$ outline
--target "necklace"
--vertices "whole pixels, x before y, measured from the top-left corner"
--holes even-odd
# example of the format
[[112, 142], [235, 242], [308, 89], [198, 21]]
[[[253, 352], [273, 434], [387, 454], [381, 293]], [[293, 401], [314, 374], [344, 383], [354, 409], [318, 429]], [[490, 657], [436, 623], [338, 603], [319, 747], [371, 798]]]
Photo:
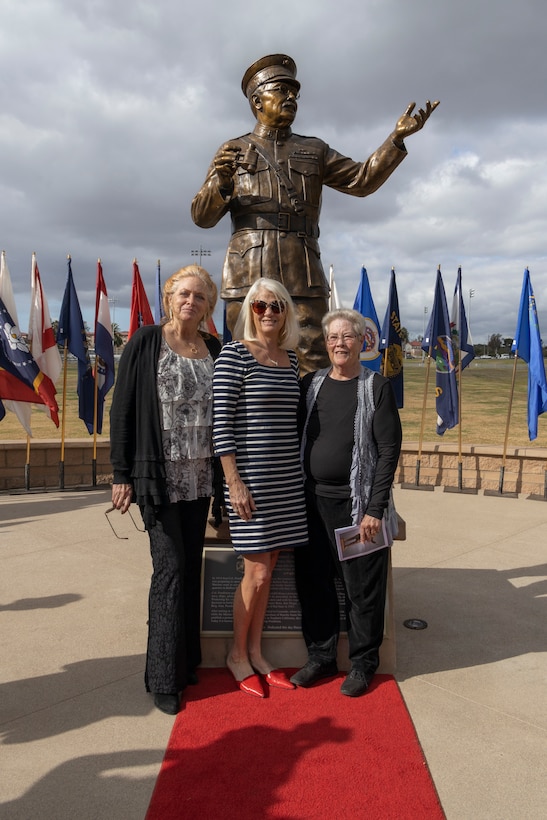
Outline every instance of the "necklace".
[[271, 362], [274, 366], [278, 367], [279, 366], [279, 362], [274, 360], [267, 354], [267, 358], [269, 362]]
[[194, 342], [187, 342], [188, 346], [189, 346], [190, 350], [193, 354], [197, 354], [198, 352], [198, 348], [196, 343]]

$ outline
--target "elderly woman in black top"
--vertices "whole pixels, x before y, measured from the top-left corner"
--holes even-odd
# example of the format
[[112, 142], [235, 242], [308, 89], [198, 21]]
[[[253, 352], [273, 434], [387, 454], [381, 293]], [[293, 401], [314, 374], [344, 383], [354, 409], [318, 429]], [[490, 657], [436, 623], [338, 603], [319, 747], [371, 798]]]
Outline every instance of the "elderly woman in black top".
[[163, 324], [141, 327], [127, 343], [120, 362], [111, 411], [111, 458], [114, 474], [112, 492], [112, 504], [124, 514], [133, 500], [138, 503], [149, 535], [153, 567], [149, 599], [149, 628], [145, 680], [147, 690], [153, 693], [156, 707], [170, 715], [178, 712], [180, 693], [188, 683], [197, 683], [196, 668], [201, 661], [200, 636], [200, 580], [202, 552], [213, 482], [212, 433], [212, 388], [213, 362], [220, 350], [220, 342], [206, 332], [207, 322], [216, 305], [217, 289], [206, 270], [195, 264], [178, 270], [164, 285], [163, 302], [167, 319]]
[[402, 435], [399, 415], [391, 386], [386, 378], [362, 366], [359, 360], [365, 333], [365, 319], [354, 310], [335, 310], [324, 315], [322, 326], [331, 366], [303, 377], [302, 386], [302, 448], [310, 545], [295, 551], [296, 582], [302, 609], [302, 628], [308, 651], [308, 663], [290, 678], [297, 686], [308, 687], [323, 678], [337, 673], [337, 645], [340, 627], [339, 608], [334, 579], [336, 573], [341, 578], [345, 591], [351, 668], [341, 687], [342, 694], [356, 697], [365, 692], [379, 664], [379, 649], [382, 642], [388, 566], [388, 549], [342, 561], [338, 557], [334, 529], [352, 525], [359, 526], [361, 541], [370, 541], [378, 534], [384, 516], [395, 526], [396, 516], [391, 499], [391, 489], [399, 457]]

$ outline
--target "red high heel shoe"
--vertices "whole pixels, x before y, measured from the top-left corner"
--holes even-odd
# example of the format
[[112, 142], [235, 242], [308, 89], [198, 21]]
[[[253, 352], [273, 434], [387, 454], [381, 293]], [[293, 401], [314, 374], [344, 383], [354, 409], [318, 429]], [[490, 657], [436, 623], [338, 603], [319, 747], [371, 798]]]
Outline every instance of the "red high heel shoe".
[[236, 681], [241, 691], [261, 698], [265, 698], [265, 692], [260, 678], [257, 674], [253, 674], [248, 676], [239, 682]]
[[285, 673], [282, 670], [276, 669], [263, 676], [269, 686], [288, 690], [297, 688], [289, 679]]

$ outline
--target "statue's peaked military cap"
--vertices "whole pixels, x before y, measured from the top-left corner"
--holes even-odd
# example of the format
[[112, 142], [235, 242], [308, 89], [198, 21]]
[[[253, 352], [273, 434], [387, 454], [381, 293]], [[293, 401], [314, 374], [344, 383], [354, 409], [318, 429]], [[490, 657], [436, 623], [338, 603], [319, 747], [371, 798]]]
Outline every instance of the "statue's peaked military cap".
[[251, 65], [244, 74], [242, 81], [242, 89], [245, 96], [250, 99], [258, 87], [265, 83], [282, 80], [293, 85], [299, 90], [300, 84], [296, 79], [297, 68], [293, 59], [285, 54], [275, 54], [263, 57]]

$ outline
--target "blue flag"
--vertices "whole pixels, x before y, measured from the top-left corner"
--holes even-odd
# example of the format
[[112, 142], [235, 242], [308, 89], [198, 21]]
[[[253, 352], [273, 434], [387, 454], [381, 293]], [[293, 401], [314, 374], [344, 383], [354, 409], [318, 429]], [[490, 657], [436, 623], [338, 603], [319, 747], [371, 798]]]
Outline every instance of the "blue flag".
[[436, 432], [440, 435], [458, 424], [458, 399], [454, 351], [452, 340], [445, 292], [440, 270], [439, 268], [437, 275], [433, 308], [424, 339], [422, 343], [422, 350], [435, 359], [436, 367], [436, 399], [437, 421]]
[[528, 425], [530, 442], [537, 438], [538, 424], [538, 416], [547, 411], [547, 385], [540, 332], [535, 299], [530, 278], [529, 270], [525, 269], [516, 331], [511, 350], [520, 358], [528, 364]]
[[77, 389], [79, 400], [79, 417], [84, 421], [89, 433], [93, 434], [94, 400], [94, 381], [89, 354], [86, 334], [79, 303], [73, 281], [70, 256], [68, 262], [68, 275], [59, 318], [59, 325], [57, 335], [57, 343], [67, 342], [68, 349], [78, 360], [78, 384]]
[[159, 324], [165, 315], [163, 307], [162, 295], [160, 261], [158, 258], [157, 266], [155, 284], [155, 294], [154, 317], [155, 324]]
[[379, 322], [373, 301], [366, 269], [362, 266], [360, 283], [353, 307], [357, 311], [366, 319], [365, 338], [360, 356], [361, 364], [376, 372], [380, 372], [381, 368], [381, 355], [379, 350], [380, 332]]
[[454, 352], [456, 361], [460, 363], [461, 370], [465, 369], [471, 362], [475, 356], [475, 353], [467, 322], [462, 293], [461, 272], [461, 266], [458, 270], [453, 299], [450, 325]]
[[386, 351], [385, 356], [385, 362], [382, 373], [389, 378], [392, 386], [398, 408], [403, 408], [403, 354], [399, 308], [395, 271], [392, 268], [388, 303], [381, 332], [381, 336], [379, 348]]
[[224, 302], [223, 317], [223, 344], [227, 344], [227, 343], [232, 341], [232, 335], [228, 327], [227, 322], [227, 309], [226, 302]]

